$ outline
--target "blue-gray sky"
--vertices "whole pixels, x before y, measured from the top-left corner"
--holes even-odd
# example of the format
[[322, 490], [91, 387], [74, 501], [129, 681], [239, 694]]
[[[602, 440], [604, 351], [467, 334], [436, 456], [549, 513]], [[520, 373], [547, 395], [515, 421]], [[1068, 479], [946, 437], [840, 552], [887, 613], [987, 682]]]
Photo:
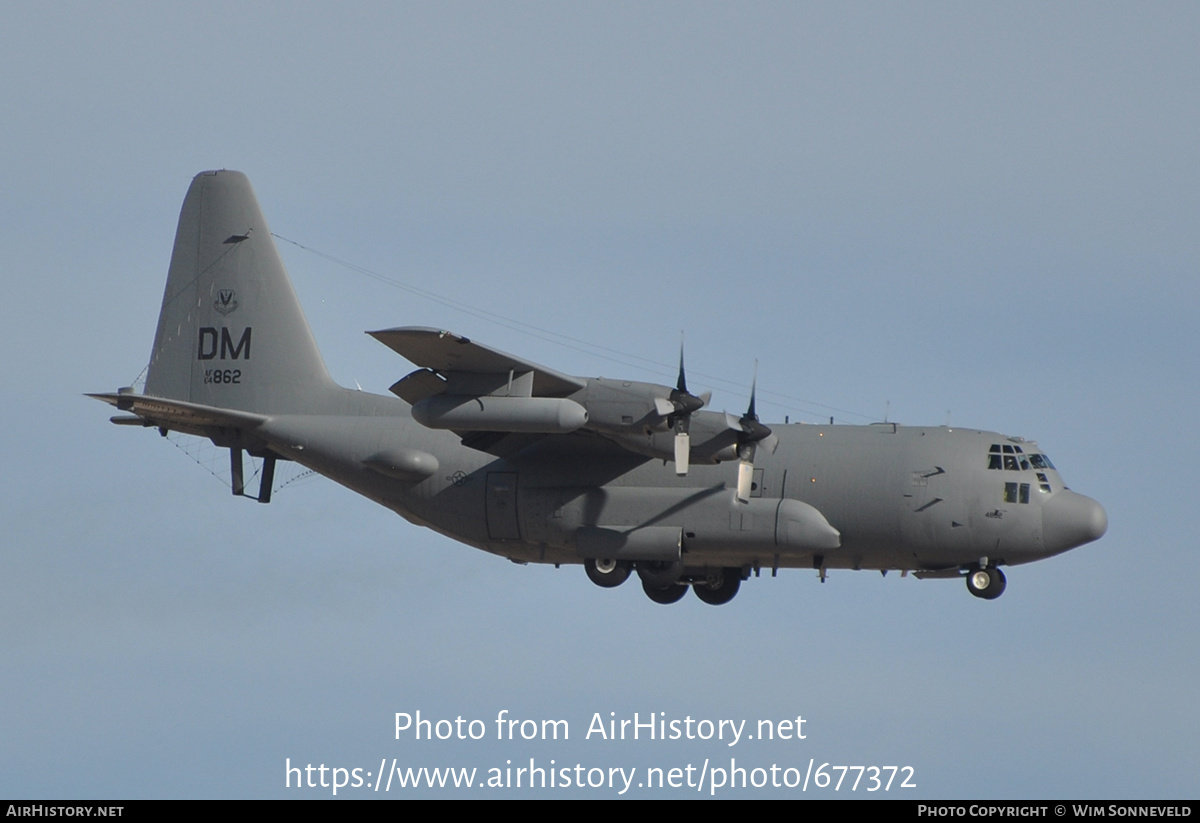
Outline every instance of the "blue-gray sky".
[[[1200, 10], [1193, 4], [501, 4], [47, 4], [8, 5], [0, 31], [0, 239], [7, 278], [0, 313], [8, 375], [0, 440], [4, 542], [0, 552], [0, 795], [52, 797], [252, 797], [317, 794], [284, 789], [284, 761], [373, 769], [383, 757], [427, 765], [670, 765], [736, 756], [740, 764], [913, 765], [919, 797], [1194, 797], [1198, 767], [1196, 550], [1189, 514], [1196, 495], [1197, 426]], [[274, 232], [369, 270], [525, 323], [666, 364], [661, 371], [559, 346], [396, 288], [284, 243], [281, 249], [330, 368], [341, 383], [380, 392], [411, 367], [361, 332], [390, 325], [439, 325], [570, 373], [669, 381], [680, 329], [686, 329], [690, 383], [730, 410], [742, 407], [756, 358], [763, 417], [967, 425], [1038, 439], [1073, 488], [1105, 504], [1111, 528], [1102, 542], [1012, 572], [1000, 601], [975, 601], [960, 583], [841, 572], [820, 585], [811, 571], [749, 581], [730, 606], [654, 606], [633, 586], [603, 592], [575, 568], [519, 567], [423, 530], [323, 479], [296, 482], [265, 507], [238, 500], [167, 440], [107, 424], [108, 409], [80, 395], [129, 384], [147, 362], [179, 207], [192, 174], [215, 166], [247, 172]], [[721, 719], [806, 718], [807, 740], [773, 744], [601, 743], [581, 739], [593, 712]], [[393, 714], [420, 710], [429, 717], [568, 719], [570, 743], [423, 743], [393, 739]]]

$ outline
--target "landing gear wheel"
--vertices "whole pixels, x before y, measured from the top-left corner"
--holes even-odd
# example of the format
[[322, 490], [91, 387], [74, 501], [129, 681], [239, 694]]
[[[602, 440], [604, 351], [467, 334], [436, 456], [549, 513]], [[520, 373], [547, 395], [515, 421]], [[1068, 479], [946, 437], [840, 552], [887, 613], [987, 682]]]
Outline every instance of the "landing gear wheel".
[[647, 596], [656, 603], [667, 605], [672, 604], [677, 602], [685, 596], [688, 590], [688, 586], [677, 584], [672, 584], [665, 586], [657, 586], [643, 581], [643, 588]]
[[709, 605], [721, 605], [729, 602], [737, 593], [740, 587], [740, 573], [738, 569], [732, 568], [723, 569], [721, 573], [715, 580], [711, 579], [694, 583], [692, 587], [697, 597]]
[[967, 587], [971, 594], [977, 597], [990, 600], [998, 598], [1004, 591], [1006, 587], [1006, 578], [998, 567], [989, 567], [982, 569], [977, 569], [969, 572], [966, 576]]
[[587, 576], [595, 585], [606, 588], [614, 588], [625, 582], [630, 573], [630, 564], [625, 561], [609, 559], [585, 559], [584, 565]]
[[655, 588], [662, 588], [674, 585], [681, 578], [683, 567], [680, 561], [663, 562], [659, 561], [639, 561], [636, 565], [638, 574], [642, 581], [644, 586], [649, 586]]

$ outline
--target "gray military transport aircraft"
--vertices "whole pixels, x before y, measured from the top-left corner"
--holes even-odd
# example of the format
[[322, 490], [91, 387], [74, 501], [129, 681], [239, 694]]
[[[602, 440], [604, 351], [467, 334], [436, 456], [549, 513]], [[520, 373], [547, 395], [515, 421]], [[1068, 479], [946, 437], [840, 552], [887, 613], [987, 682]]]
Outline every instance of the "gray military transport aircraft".
[[230, 451], [233, 494], [244, 496], [243, 453], [263, 459], [258, 501], [269, 503], [276, 460], [293, 460], [443, 535], [520, 563], [581, 564], [594, 584], [614, 588], [636, 571], [648, 596], [657, 603], [675, 603], [691, 588], [705, 604], [727, 603], [751, 573], [786, 568], [841, 569], [913, 572], [918, 577], [963, 577], [972, 595], [994, 600], [1007, 585], [999, 567], [1043, 559], [1100, 538], [1107, 529], [1106, 512], [1096, 501], [1068, 490], [1048, 457], [1030, 440], [971, 429], [896, 425], [763, 425], [756, 414], [753, 388], [743, 416], [704, 410], [709, 397], [688, 392], [681, 355], [677, 386], [567, 375], [446, 331], [408, 326], [369, 334], [419, 367], [390, 387], [394, 398], [341, 388], [329, 376], [246, 175], [226, 170], [197, 174], [183, 204], [144, 390], [91, 395], [123, 411], [112, 422], [200, 436]]

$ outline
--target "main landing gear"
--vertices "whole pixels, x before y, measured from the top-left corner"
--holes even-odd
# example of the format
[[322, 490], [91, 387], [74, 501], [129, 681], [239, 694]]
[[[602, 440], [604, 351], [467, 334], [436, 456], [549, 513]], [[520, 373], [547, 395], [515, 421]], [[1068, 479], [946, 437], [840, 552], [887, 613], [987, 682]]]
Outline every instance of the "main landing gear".
[[586, 574], [593, 583], [604, 588], [614, 588], [625, 582], [631, 572], [631, 567], [628, 561], [608, 559], [586, 559], [584, 563]]
[[[656, 603], [667, 605], [680, 601], [691, 587], [699, 599], [708, 605], [721, 605], [729, 602], [738, 593], [743, 571], [738, 568], [723, 568], [706, 570], [696, 573], [684, 573], [680, 563], [643, 562], [635, 565], [647, 597]], [[634, 568], [635, 564], [629, 561], [610, 559], [585, 559], [584, 566], [587, 576], [596, 585], [605, 588], [614, 588], [625, 582]]]
[[990, 600], [998, 598], [1004, 591], [1006, 587], [1006, 578], [999, 568], [991, 566], [969, 571], [966, 576], [967, 587], [971, 594], [977, 597]]
[[656, 603], [667, 605], [680, 601], [687, 593], [688, 587], [680, 583], [676, 583], [660, 586], [644, 580], [643, 588], [647, 596]]
[[721, 569], [714, 574], [707, 575], [705, 579], [694, 582], [692, 588], [699, 599], [710, 605], [721, 605], [729, 602], [737, 593], [740, 587], [740, 569]]

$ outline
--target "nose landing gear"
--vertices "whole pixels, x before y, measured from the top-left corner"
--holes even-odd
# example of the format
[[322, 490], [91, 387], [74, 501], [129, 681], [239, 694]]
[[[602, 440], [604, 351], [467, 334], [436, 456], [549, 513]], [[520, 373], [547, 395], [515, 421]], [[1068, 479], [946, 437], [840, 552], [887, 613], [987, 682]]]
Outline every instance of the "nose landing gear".
[[999, 568], [993, 566], [976, 569], [968, 572], [966, 579], [967, 587], [971, 594], [979, 598], [991, 600], [998, 598], [1004, 591], [1006, 587], [1006, 578]]

